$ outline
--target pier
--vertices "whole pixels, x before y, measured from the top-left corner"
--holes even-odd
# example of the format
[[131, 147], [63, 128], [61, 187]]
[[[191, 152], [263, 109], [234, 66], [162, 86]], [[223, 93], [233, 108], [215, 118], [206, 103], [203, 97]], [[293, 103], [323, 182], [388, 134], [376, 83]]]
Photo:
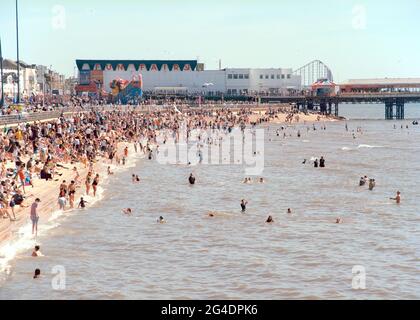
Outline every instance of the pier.
[[303, 111], [312, 110], [317, 106], [321, 112], [338, 116], [339, 108], [339, 104], [346, 103], [384, 103], [384, 112], [386, 121], [394, 119], [400, 120], [404, 119], [405, 115], [404, 108], [406, 103], [420, 102], [420, 92], [395, 92], [393, 93], [344, 93], [333, 96], [313, 96], [309, 95], [293, 96], [268, 96], [260, 97], [260, 101], [263, 103], [272, 103], [276, 102], [283, 103], [295, 103], [298, 109]]

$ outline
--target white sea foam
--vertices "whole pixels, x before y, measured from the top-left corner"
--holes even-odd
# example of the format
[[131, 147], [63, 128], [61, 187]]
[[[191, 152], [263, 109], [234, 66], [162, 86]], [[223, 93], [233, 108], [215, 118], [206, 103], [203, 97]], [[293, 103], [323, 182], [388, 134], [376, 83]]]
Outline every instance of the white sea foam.
[[[47, 234], [49, 230], [53, 229], [62, 225], [56, 220], [78, 209], [70, 209], [65, 211], [59, 210], [54, 211], [44, 224], [41, 217], [38, 227], [38, 237], [32, 236], [32, 224], [28, 217], [27, 219], [27, 223], [16, 231], [12, 238], [0, 247], [0, 272], [4, 272], [10, 269], [10, 262], [19, 254], [34, 248], [35, 245], [40, 244], [39, 239]], [[88, 196], [85, 194], [81, 195], [87, 202], [89, 207], [101, 201], [104, 197], [104, 193], [109, 180], [107, 175], [102, 178], [101, 185], [98, 186], [96, 196], [94, 198], [92, 193]], [[126, 165], [122, 165], [118, 166], [114, 165], [110, 165], [111, 171], [118, 172], [123, 172], [135, 167], [138, 160], [143, 158], [146, 156], [141, 153], [134, 154], [126, 160]], [[75, 199], [75, 204], [76, 208], [80, 199], [79, 197]]]
[[50, 230], [61, 225], [56, 220], [63, 215], [63, 211], [55, 211], [49, 219], [47, 223], [38, 225], [38, 237], [32, 236], [32, 224], [29, 219], [25, 225], [21, 227], [15, 232], [15, 236], [11, 240], [4, 244], [0, 248], [0, 273], [8, 270], [10, 266], [10, 262], [15, 258], [17, 254], [28, 250], [32, 248], [36, 245], [41, 243], [37, 240], [44, 235]]
[[363, 148], [383, 148], [383, 146], [374, 146], [366, 144], [362, 144], [357, 147], [358, 149]]

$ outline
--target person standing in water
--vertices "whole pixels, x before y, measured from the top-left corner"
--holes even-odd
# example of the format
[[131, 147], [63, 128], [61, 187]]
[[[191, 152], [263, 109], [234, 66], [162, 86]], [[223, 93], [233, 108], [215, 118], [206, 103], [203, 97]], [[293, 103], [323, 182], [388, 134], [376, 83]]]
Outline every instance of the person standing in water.
[[194, 177], [192, 173], [191, 172], [189, 179], [189, 181], [190, 185], [194, 185], [196, 180], [196, 178]]
[[376, 183], [375, 179], [370, 179], [369, 182], [369, 190], [371, 191], [375, 188], [376, 184]]
[[396, 197], [394, 198], [389, 198], [392, 200], [396, 201], [397, 204], [400, 204], [401, 202], [401, 195], [400, 191], [397, 191]]
[[99, 183], [99, 174], [96, 174], [96, 175], [93, 181], [92, 185], [93, 189], [94, 197], [96, 197], [97, 187]]
[[72, 210], [74, 207], [75, 196], [76, 190], [76, 186], [75, 181], [71, 181], [71, 182], [68, 187], [68, 191], [70, 207]]
[[319, 162], [319, 166], [322, 168], [325, 168], [325, 161], [324, 157], [321, 157]]
[[246, 210], [246, 206], [248, 203], [246, 200], [242, 199], [241, 202], [241, 206], [242, 212], [243, 214]]
[[89, 171], [86, 178], [85, 182], [86, 190], [86, 195], [89, 195], [90, 189], [92, 178], [92, 173], [93, 172]]
[[38, 226], [39, 216], [37, 212], [38, 204], [40, 203], [40, 199], [38, 197], [31, 206], [30, 216], [32, 223], [32, 234], [36, 233], [35, 234], [37, 237], [37, 232]]

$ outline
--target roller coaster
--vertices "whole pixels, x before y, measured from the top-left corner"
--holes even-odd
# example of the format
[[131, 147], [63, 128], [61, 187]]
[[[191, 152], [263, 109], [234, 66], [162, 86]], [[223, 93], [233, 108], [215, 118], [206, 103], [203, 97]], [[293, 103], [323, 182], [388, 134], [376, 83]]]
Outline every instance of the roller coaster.
[[333, 74], [330, 68], [320, 60], [314, 60], [295, 70], [293, 74], [301, 76], [302, 82], [302, 87], [309, 87], [320, 79], [327, 79], [332, 82], [333, 80]]

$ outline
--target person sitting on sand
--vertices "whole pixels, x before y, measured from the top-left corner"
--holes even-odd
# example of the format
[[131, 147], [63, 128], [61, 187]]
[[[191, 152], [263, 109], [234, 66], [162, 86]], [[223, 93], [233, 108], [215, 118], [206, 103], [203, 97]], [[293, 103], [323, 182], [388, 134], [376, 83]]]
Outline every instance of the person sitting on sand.
[[266, 223], [273, 223], [274, 221], [271, 215], [267, 218]]
[[130, 208], [126, 208], [122, 210], [123, 213], [127, 215], [131, 215], [132, 213], [132, 209]]
[[40, 246], [36, 245], [33, 252], [32, 253], [32, 257], [42, 257], [43, 255], [40, 251]]

